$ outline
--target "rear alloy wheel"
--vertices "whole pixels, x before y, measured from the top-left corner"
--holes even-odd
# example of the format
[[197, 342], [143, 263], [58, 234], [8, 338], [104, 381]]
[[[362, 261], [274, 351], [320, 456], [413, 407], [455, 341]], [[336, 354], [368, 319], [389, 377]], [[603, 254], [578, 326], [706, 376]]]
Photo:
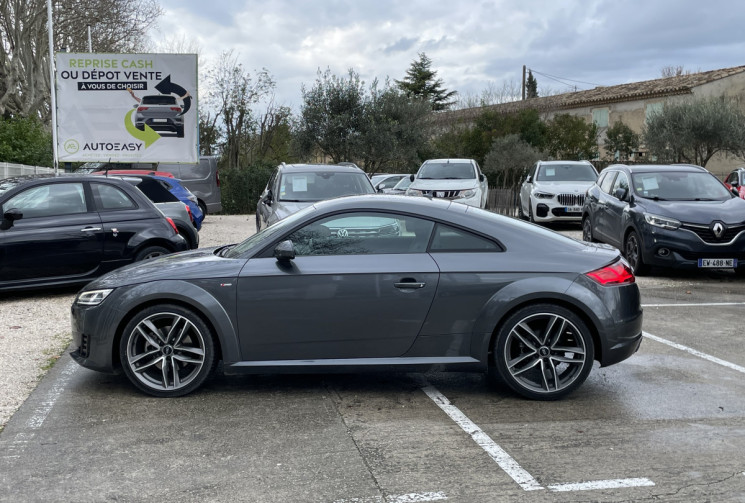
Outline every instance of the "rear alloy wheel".
[[578, 316], [566, 308], [550, 304], [538, 304], [522, 308], [507, 319], [497, 335], [493, 349], [494, 361], [499, 378], [512, 390], [527, 398], [541, 400], [556, 400], [570, 393], [585, 381], [592, 368], [594, 356], [594, 344], [588, 328]]
[[642, 243], [641, 239], [635, 231], [631, 231], [627, 236], [624, 243], [624, 254], [635, 275], [640, 276], [644, 275], [648, 270], [648, 266], [644, 263], [642, 253]]
[[166, 248], [159, 246], [147, 246], [138, 252], [135, 258], [136, 262], [143, 260], [147, 260], [171, 253]]
[[589, 215], [583, 219], [582, 224], [582, 237], [583, 241], [593, 243], [598, 241], [593, 237], [592, 229], [592, 225]]
[[120, 360], [125, 373], [131, 382], [139, 389], [148, 394], [159, 397], [176, 397], [190, 393], [201, 385], [213, 370], [216, 364], [213, 338], [211, 331], [201, 318], [190, 310], [174, 305], [158, 305], [146, 309], [136, 315], [126, 326], [120, 344]]

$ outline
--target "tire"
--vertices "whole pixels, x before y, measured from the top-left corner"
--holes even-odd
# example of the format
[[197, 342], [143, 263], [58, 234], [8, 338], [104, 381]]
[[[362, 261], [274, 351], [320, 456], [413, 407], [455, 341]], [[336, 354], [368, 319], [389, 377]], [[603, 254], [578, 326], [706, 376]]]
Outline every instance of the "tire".
[[171, 253], [169, 250], [163, 247], [159, 246], [147, 246], [138, 252], [135, 258], [135, 262], [154, 258]]
[[176, 136], [179, 138], [183, 138], [184, 136], [184, 126], [181, 126], [176, 128]]
[[195, 390], [204, 383], [216, 366], [215, 349], [213, 334], [204, 321], [191, 310], [175, 305], [162, 304], [149, 307], [136, 314], [124, 329], [119, 348], [120, 361], [125, 374], [135, 387], [147, 394], [158, 397], [176, 397], [185, 395]]
[[178, 234], [182, 236], [186, 242], [190, 250], [195, 248], [194, 243], [192, 239], [191, 234], [187, 231], [177, 226]]
[[507, 318], [500, 328], [492, 348], [495, 368], [499, 379], [515, 392], [524, 397], [537, 400], [556, 400], [572, 392], [584, 382], [592, 369], [594, 357], [594, 343], [588, 327], [575, 313], [563, 307], [551, 304], [536, 304], [522, 308]]
[[136, 129], [141, 130], [139, 131], [144, 131], [145, 125], [144, 123], [140, 124], [135, 124]]
[[582, 239], [587, 242], [594, 243], [598, 241], [593, 237], [592, 229], [592, 223], [589, 216], [586, 216], [582, 221]]
[[635, 231], [630, 231], [624, 242], [623, 254], [631, 267], [634, 274], [638, 276], [645, 275], [648, 271], [648, 266], [644, 263], [642, 253], [643, 244], [641, 239]]
[[198, 200], [198, 204], [197, 202], [199, 208], [202, 212], [205, 217], [206, 217], [207, 213], [207, 208], [204, 202], [200, 200]]
[[518, 201], [518, 218], [522, 220], [525, 220], [526, 218], [522, 208], [522, 202], [520, 198]]
[[532, 209], [532, 205], [529, 200], [529, 206], [528, 204], [529, 209], [528, 220], [532, 223], [536, 223], [534, 218]]

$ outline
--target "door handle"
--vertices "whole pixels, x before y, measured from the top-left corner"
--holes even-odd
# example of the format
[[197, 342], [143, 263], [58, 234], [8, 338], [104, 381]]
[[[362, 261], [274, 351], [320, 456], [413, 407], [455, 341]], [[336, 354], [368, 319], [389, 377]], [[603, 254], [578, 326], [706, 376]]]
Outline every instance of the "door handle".
[[81, 232], [93, 232], [100, 231], [103, 229], [100, 227], [86, 227], [82, 229], [81, 228]]
[[417, 289], [424, 288], [427, 284], [423, 282], [417, 282], [413, 280], [407, 280], [405, 279], [401, 281], [394, 283], [394, 287], [402, 289]]

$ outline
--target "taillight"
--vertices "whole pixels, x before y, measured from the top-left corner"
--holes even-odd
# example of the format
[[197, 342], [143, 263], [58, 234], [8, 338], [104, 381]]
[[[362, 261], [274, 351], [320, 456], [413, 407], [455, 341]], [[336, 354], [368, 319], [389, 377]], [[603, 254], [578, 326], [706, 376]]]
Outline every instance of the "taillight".
[[181, 108], [179, 107], [170, 107], [170, 110], [173, 111], [181, 112]]
[[602, 285], [607, 285], [633, 283], [635, 282], [635, 277], [629, 265], [622, 259], [620, 259], [615, 263], [606, 267], [586, 273], [586, 275]]
[[185, 205], [186, 210], [189, 216], [193, 224], [195, 221], [194, 217], [190, 208], [186, 203], [184, 203]]
[[139, 112], [148, 110], [149, 107], [143, 106], [141, 106], [137, 108], [138, 113]]
[[174, 233], [178, 234], [178, 231], [176, 226], [174, 222], [170, 217], [166, 217], [167, 220], [169, 224], [170, 224], [174, 231]]

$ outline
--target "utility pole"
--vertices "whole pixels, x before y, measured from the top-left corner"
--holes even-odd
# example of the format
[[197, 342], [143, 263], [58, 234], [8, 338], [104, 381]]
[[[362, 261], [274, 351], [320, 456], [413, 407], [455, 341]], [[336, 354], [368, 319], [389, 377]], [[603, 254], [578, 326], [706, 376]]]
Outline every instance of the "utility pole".
[[521, 84], [522, 100], [524, 101], [526, 97], [526, 84], [525, 86], [526, 80], [526, 65], [522, 65], [522, 79]]

